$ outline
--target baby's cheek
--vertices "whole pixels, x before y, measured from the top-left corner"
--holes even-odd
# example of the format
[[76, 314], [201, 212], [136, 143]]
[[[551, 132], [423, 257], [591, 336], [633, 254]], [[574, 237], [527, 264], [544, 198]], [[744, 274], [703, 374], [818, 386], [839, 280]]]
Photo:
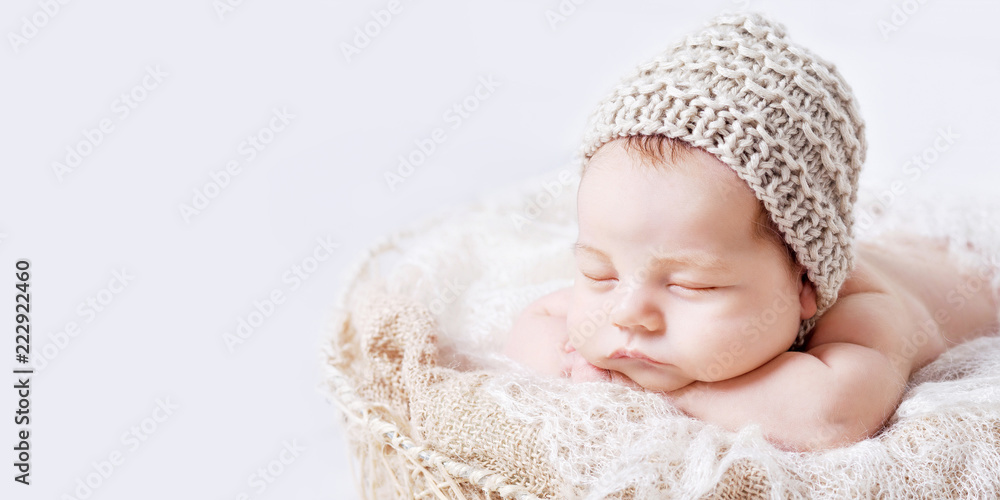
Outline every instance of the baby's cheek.
[[571, 344], [575, 346], [578, 341], [578, 326], [580, 315], [580, 306], [575, 296], [573, 297], [567, 309], [567, 316], [566, 318], [567, 322], [568, 336]]
[[581, 348], [586, 341], [593, 334], [590, 330], [584, 327], [583, 322], [584, 318], [580, 307], [571, 306], [568, 311], [567, 318], [568, 338], [570, 346], [575, 349]]
[[583, 348], [585, 344], [595, 338], [598, 332], [608, 324], [608, 310], [611, 304], [608, 298], [602, 302], [599, 297], [592, 297], [585, 295], [575, 300], [568, 309], [567, 322], [569, 333], [569, 340], [572, 346], [578, 350]]

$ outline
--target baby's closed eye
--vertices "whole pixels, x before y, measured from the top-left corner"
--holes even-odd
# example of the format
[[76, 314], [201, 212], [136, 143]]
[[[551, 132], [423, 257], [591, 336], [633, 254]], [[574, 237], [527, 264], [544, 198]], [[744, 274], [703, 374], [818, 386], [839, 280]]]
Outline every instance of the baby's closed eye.
[[669, 287], [683, 291], [694, 293], [706, 293], [715, 291], [721, 288], [720, 287], [710, 286], [695, 285], [679, 284], [670, 284]]

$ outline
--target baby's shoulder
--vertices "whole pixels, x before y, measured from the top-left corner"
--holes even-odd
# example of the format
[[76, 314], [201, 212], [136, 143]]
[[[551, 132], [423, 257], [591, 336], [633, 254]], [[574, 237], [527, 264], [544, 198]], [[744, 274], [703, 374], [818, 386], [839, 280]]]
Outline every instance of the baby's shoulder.
[[841, 295], [838, 299], [818, 320], [806, 349], [827, 343], [844, 342], [856, 344], [877, 349], [891, 343], [900, 332], [902, 323], [910, 323], [912, 314], [898, 295], [877, 291], [866, 291]]
[[817, 322], [812, 335], [806, 346], [806, 351], [824, 344], [837, 343], [850, 343], [870, 348], [883, 354], [906, 376], [935, 358], [946, 349], [939, 326], [923, 306], [909, 294], [887, 290], [871, 289], [842, 295]]

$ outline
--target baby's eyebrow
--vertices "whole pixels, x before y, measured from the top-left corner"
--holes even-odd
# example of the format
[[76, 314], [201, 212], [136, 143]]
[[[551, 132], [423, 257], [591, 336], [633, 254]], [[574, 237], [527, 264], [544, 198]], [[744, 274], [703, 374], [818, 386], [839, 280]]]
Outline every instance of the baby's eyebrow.
[[[690, 267], [731, 272], [733, 271], [726, 261], [715, 255], [704, 252], [691, 251], [665, 255], [657, 252], [651, 260], [651, 267]], [[575, 242], [572, 246], [574, 253], [584, 252], [591, 254], [600, 259], [609, 262], [611, 261], [607, 254], [585, 243]]]
[[578, 242], [574, 242], [571, 248], [575, 255], [582, 252], [589, 253], [600, 259], [605, 261], [610, 262], [610, 258], [603, 252], [589, 245], [582, 243]]

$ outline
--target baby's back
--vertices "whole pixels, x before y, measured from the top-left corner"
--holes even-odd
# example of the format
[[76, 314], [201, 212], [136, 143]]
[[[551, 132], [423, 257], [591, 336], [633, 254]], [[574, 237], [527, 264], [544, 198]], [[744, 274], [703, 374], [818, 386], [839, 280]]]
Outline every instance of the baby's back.
[[868, 242], [859, 242], [856, 246], [856, 267], [839, 292], [837, 303], [818, 321], [816, 333], [824, 330], [825, 343], [843, 336], [842, 341], [852, 342], [850, 320], [834, 313], [840, 304], [851, 301], [848, 297], [862, 294], [885, 297], [894, 305], [879, 310], [884, 317], [876, 320], [914, 325], [907, 329], [884, 329], [884, 335], [907, 335], [901, 344], [894, 339], [885, 339], [886, 343], [902, 345], [917, 352], [906, 355], [915, 361], [913, 371], [927, 364], [949, 347], [983, 335], [995, 333], [1000, 326], [998, 319], [998, 301], [990, 285], [990, 273], [996, 272], [986, 265], [965, 269], [949, 253], [945, 241], [896, 233]]

